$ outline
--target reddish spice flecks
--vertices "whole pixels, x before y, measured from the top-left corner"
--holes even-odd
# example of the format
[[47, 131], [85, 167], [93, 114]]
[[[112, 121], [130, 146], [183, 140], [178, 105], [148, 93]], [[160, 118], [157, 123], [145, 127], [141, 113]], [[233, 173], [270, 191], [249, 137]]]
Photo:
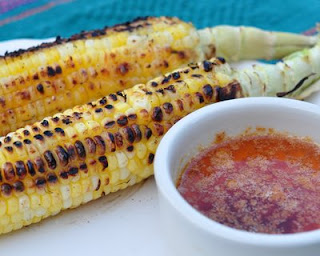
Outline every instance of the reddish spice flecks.
[[290, 136], [277, 134], [267, 135], [246, 135], [230, 139], [210, 147], [194, 157], [187, 166], [178, 183], [178, 189], [184, 198], [194, 207], [205, 215], [225, 225], [239, 229], [255, 232], [276, 234], [283, 233], [294, 233], [312, 230], [320, 228], [320, 203], [319, 199], [320, 195], [320, 147], [315, 143]]

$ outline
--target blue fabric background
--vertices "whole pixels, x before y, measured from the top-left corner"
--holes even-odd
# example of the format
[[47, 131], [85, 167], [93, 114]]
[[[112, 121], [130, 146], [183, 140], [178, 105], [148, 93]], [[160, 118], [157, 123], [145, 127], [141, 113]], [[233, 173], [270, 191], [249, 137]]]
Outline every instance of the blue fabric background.
[[[43, 38], [52, 37], [57, 35], [68, 36], [81, 30], [100, 28], [104, 26], [127, 21], [139, 16], [158, 16], [163, 15], [172, 16], [176, 16], [186, 21], [191, 21], [199, 28], [220, 24], [243, 25], [250, 25], [271, 30], [278, 30], [296, 32], [302, 32], [315, 26], [315, 23], [319, 21], [320, 0], [293, 1], [285, 0], [257, 1], [259, 0], [199, 0], [195, 1], [177, 0], [172, 1], [168, 0], [149, 1], [145, 0], [130, 0], [126, 1], [112, 0], [74, 0], [74, 1], [56, 6], [48, 10], [2, 26], [0, 26], [0, 40], [6, 40], [16, 38]], [[0, 20], [4, 18], [0, 16]]]

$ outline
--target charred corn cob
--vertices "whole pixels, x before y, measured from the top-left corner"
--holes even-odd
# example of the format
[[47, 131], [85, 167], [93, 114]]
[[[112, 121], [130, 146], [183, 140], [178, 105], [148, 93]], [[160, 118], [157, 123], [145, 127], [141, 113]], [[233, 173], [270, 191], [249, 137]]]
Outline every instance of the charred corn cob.
[[110, 28], [86, 32], [64, 39], [58, 37], [54, 43], [48, 43], [26, 50], [21, 50], [7, 54], [0, 59], [0, 135], [4, 135], [18, 128], [79, 104], [85, 103], [111, 93], [128, 88], [138, 83], [144, 83], [152, 78], [191, 62], [201, 61], [205, 58], [211, 58], [215, 53], [233, 60], [245, 58], [266, 58], [281, 57], [297, 49], [315, 44], [315, 38], [298, 35], [263, 31], [253, 28], [224, 26], [213, 28], [209, 28], [197, 31], [190, 23], [183, 22], [176, 18], [149, 18], [137, 20]]
[[[311, 71], [320, 73], [320, 49], [317, 45], [312, 50], [293, 56], [283, 63], [275, 65], [253, 67], [258, 72], [236, 71], [230, 68], [222, 58], [213, 59], [178, 70], [174, 72], [115, 94], [111, 94], [96, 101], [69, 110], [20, 129], [0, 139], [0, 233], [5, 233], [39, 221], [44, 218], [58, 213], [62, 210], [75, 207], [108, 193], [123, 189], [144, 179], [153, 173], [153, 159], [158, 144], [162, 137], [172, 125], [187, 114], [208, 104], [237, 97], [266, 95], [273, 96], [280, 92], [294, 89], [297, 81], [288, 76], [297, 69], [303, 77]], [[318, 75], [298, 89], [303, 94], [308, 87], [309, 83], [318, 79]], [[275, 79], [282, 79], [276, 87], [273, 83]], [[286, 65], [285, 73], [280, 71]]]

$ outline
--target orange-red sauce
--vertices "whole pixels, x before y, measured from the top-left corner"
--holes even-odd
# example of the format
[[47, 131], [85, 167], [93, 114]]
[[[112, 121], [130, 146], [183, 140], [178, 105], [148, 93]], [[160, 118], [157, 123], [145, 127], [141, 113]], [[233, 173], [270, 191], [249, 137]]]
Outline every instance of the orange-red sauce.
[[212, 146], [200, 153], [190, 161], [180, 179], [177, 186], [180, 193], [193, 207], [208, 217], [227, 226], [243, 230], [254, 232], [279, 234], [284, 233], [293, 233], [312, 230], [320, 228], [320, 149], [318, 145], [312, 142], [289, 136], [278, 134], [270, 135], [250, 135], [240, 136]]

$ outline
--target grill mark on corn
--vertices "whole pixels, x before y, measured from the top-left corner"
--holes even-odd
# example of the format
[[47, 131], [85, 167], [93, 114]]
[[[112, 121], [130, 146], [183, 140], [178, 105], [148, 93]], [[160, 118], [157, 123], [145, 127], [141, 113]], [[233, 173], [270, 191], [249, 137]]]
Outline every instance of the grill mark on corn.
[[8, 182], [9, 180], [9, 182], [14, 180], [15, 176], [14, 168], [12, 164], [13, 163], [7, 162], [5, 163], [4, 164], [2, 168], [4, 173], [4, 177]]
[[108, 161], [106, 156], [100, 156], [98, 159], [101, 164], [102, 164], [103, 168], [104, 169], [108, 167]]
[[79, 169], [76, 167], [72, 167], [68, 170], [68, 174], [72, 176], [76, 176], [78, 173]]
[[66, 146], [68, 156], [69, 162], [74, 161], [76, 158], [76, 151], [75, 147], [71, 144], [70, 144]]
[[48, 173], [47, 178], [48, 183], [53, 183], [51, 184], [57, 183], [58, 179], [55, 173]]
[[27, 165], [28, 173], [32, 176], [33, 176], [37, 173], [35, 171], [33, 162], [31, 160], [27, 160]]
[[124, 116], [120, 116], [117, 120], [117, 124], [120, 126], [124, 126], [128, 124], [128, 120], [127, 116], [123, 115]]
[[35, 160], [35, 166], [38, 172], [40, 173], [44, 173], [46, 171], [45, 168], [44, 162], [41, 157], [37, 157]]
[[20, 181], [16, 181], [15, 183], [14, 181], [12, 188], [13, 186], [13, 189], [17, 192], [23, 192], [24, 190], [24, 184]]
[[90, 154], [94, 154], [96, 151], [96, 144], [93, 139], [88, 137], [89, 138], [85, 138], [85, 143], [87, 144], [89, 151]]
[[81, 158], [85, 158], [86, 156], [86, 152], [84, 146], [81, 141], [77, 140], [75, 143], [75, 148], [77, 153], [80, 159]]
[[49, 150], [48, 150], [44, 152], [44, 157], [50, 169], [54, 170], [57, 166], [56, 160], [55, 159], [51, 151]]
[[17, 176], [20, 178], [18, 179], [24, 179], [27, 173], [27, 171], [25, 165], [23, 161], [17, 161], [15, 164]]
[[141, 141], [142, 137], [142, 133], [138, 125], [135, 124], [131, 126], [134, 133], [136, 142], [137, 142]]
[[57, 146], [56, 151], [56, 153], [60, 163], [62, 166], [66, 166], [67, 165], [69, 160], [69, 156], [67, 152], [63, 147], [59, 146]]
[[2, 195], [6, 196], [10, 196], [12, 192], [12, 186], [10, 184], [6, 183], [5, 183], [1, 185], [1, 191]]
[[94, 140], [96, 145], [96, 151], [98, 155], [102, 155], [104, 154], [106, 150], [106, 146], [104, 141], [102, 137], [100, 136], [94, 136]]

